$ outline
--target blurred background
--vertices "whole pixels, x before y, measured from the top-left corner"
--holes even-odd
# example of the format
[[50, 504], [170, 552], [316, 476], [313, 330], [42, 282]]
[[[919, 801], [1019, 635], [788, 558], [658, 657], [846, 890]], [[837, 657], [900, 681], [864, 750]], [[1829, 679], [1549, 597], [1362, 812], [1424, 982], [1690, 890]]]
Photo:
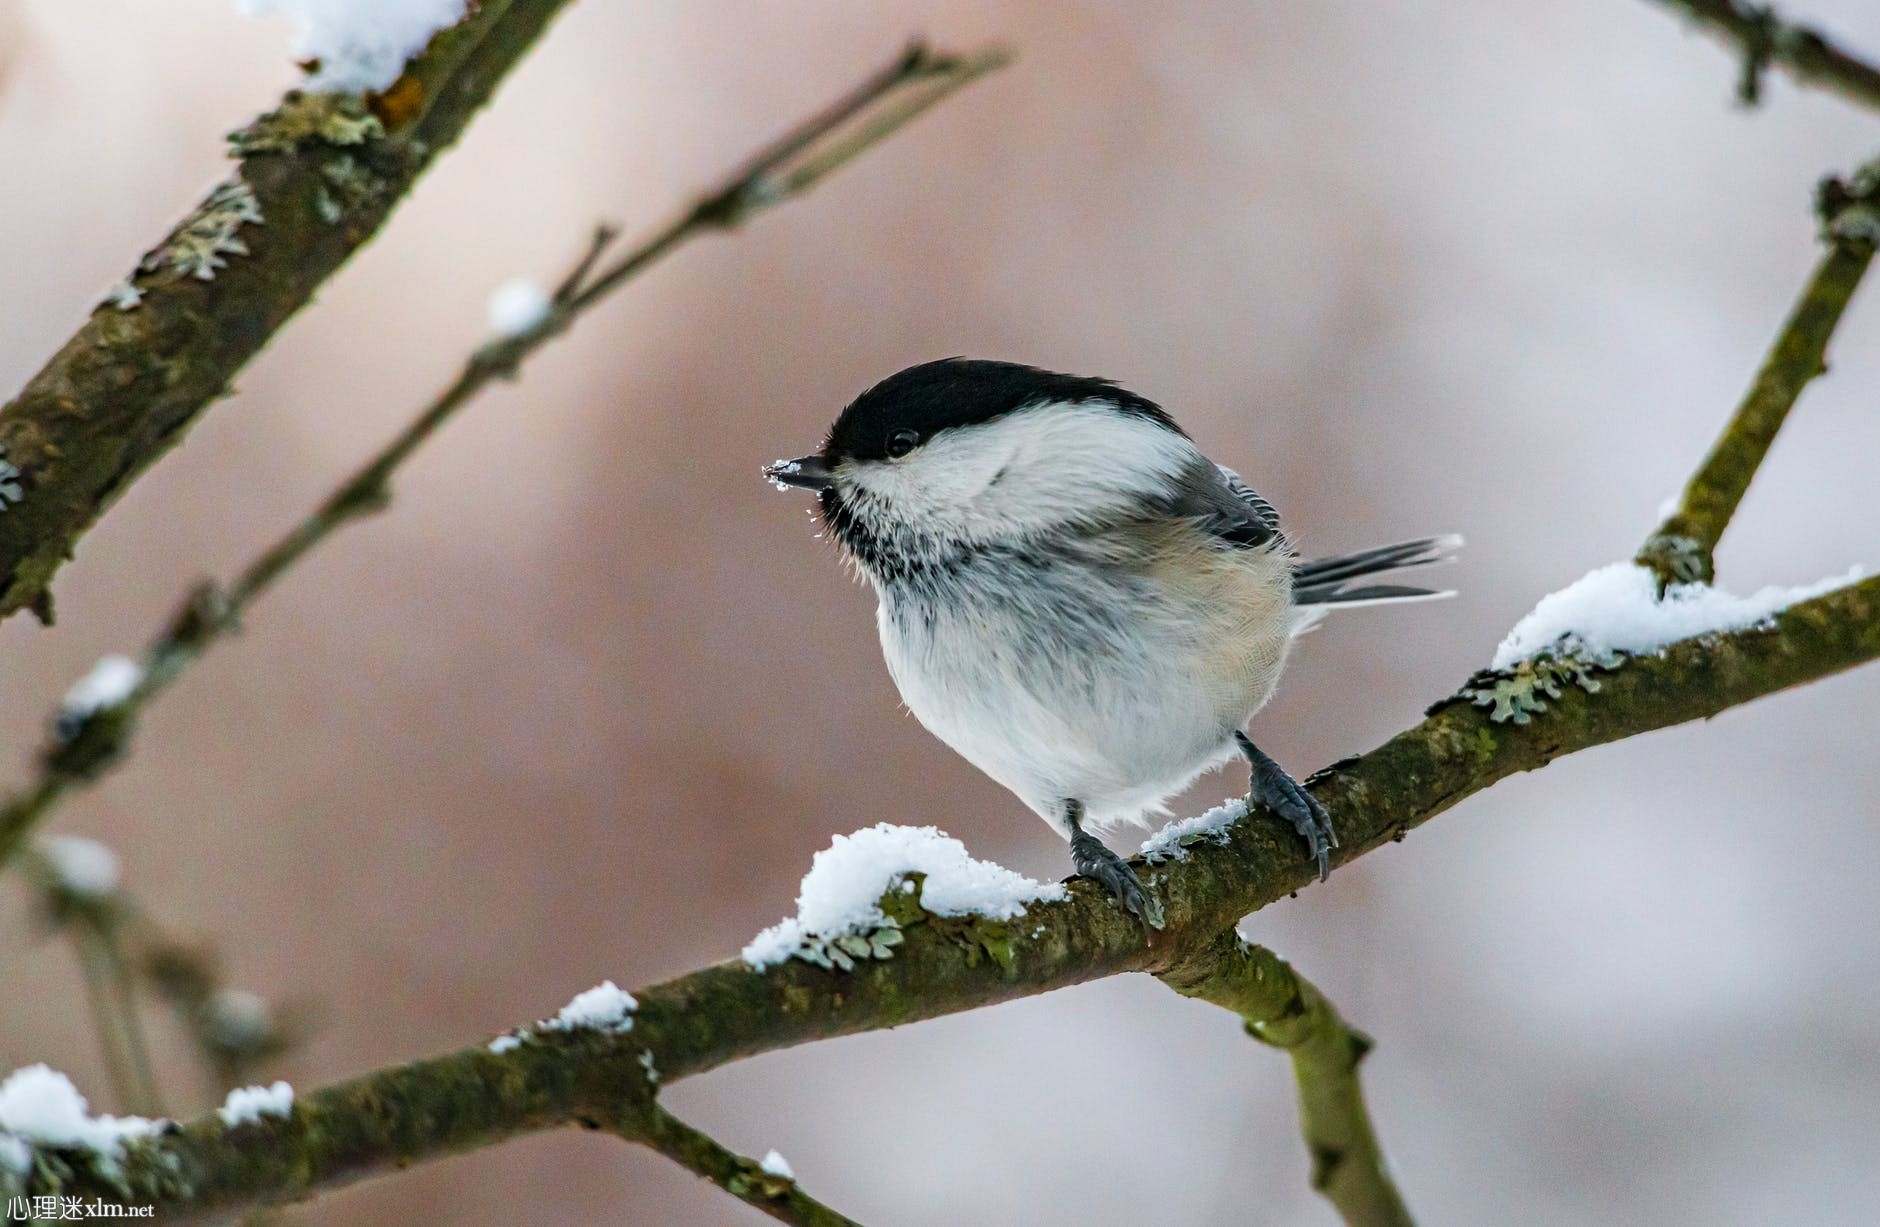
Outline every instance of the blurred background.
[[[1006, 41], [1021, 58], [800, 201], [663, 263], [471, 410], [405, 470], [392, 511], [323, 548], [150, 714], [131, 761], [53, 824], [118, 848], [127, 886], [169, 927], [216, 940], [235, 984], [319, 1003], [321, 1029], [275, 1070], [304, 1087], [490, 1036], [605, 978], [636, 986], [724, 957], [792, 907], [798, 879], [832, 834], [882, 820], [941, 825], [979, 854], [1047, 879], [1067, 871], [1064, 844], [902, 713], [873, 641], [873, 601], [757, 466], [811, 447], [849, 396], [907, 363], [965, 352], [1114, 377], [1169, 406], [1210, 453], [1247, 473], [1315, 552], [1452, 529], [1470, 538], [1453, 603], [1342, 617], [1308, 640], [1255, 734], [1298, 774], [1382, 741], [1479, 665], [1537, 597], [1634, 550], [1731, 409], [1815, 258], [1810, 187], [1880, 149], [1880, 118], [1773, 77], [1761, 112], [1732, 105], [1733, 59], [1638, 0], [1363, 0], [1323, 5], [930, 2], [895, 5], [585, 1], [573, 7], [388, 228], [89, 536], [58, 581], [59, 625], [1, 625], [3, 778], [24, 779], [51, 704], [103, 652], [137, 650], [199, 576], [230, 574], [403, 423], [484, 335], [488, 292], [516, 275], [553, 280], [600, 217], [643, 229], [921, 32], [944, 46]], [[1880, 809], [1871, 774], [1880, 674], [1870, 670], [1570, 760], [1498, 787], [1243, 926], [1312, 976], [1379, 1044], [1365, 1079], [1386, 1152], [1412, 1207], [1429, 1223], [1867, 1224], [1880, 1218]], [[1231, 1017], [1135, 976], [909, 1028], [758, 1058], [672, 1088], [675, 1108], [744, 1153], [782, 1150], [809, 1190], [870, 1224], [1334, 1222], [1307, 1184], [1287, 1061], [1245, 1039]], [[0, 388], [17, 388], [222, 169], [222, 139], [294, 82], [285, 23], [240, 18], [225, 0], [0, 0]], [[1880, 563], [1872, 458], [1880, 452], [1880, 289], [1868, 285], [1728, 537], [1719, 575], [1739, 591]], [[756, 1222], [756, 1215], [651, 1153], [569, 1130], [430, 1165], [286, 1212], [307, 1223]], [[16, 883], [0, 896], [0, 1069], [45, 1059], [111, 1107], [70, 948], [38, 937]], [[1880, 54], [1880, 11], [1860, 0], [1809, 0], [1804, 15]], [[171, 1111], [211, 1105], [178, 1034], [158, 1028]], [[1187, 813], [1245, 784], [1222, 774], [1181, 803]]]

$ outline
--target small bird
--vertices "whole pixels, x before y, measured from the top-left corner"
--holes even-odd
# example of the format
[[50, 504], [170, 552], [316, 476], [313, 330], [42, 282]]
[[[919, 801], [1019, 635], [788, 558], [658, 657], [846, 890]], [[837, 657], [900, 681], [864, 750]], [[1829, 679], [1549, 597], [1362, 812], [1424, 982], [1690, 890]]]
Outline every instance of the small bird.
[[1437, 598], [1451, 593], [1398, 585], [1353, 583], [1377, 573], [1442, 561], [1461, 545], [1457, 536], [1431, 537], [1315, 561], [1298, 560], [1271, 505], [1232, 471], [1207, 459], [1162, 407], [1105, 379], [1072, 376], [1007, 362], [953, 358], [909, 367], [868, 389], [841, 412], [820, 452], [766, 467], [773, 483], [817, 492], [822, 522], [879, 595], [878, 630], [887, 665], [907, 708], [936, 736], [1017, 796], [1069, 842], [1074, 866], [1151, 927], [1162, 928], [1165, 912], [1127, 863], [1092, 833], [1122, 822], [1141, 822], [1201, 774], [1240, 754], [1251, 767], [1250, 801], [1263, 802], [1296, 827], [1325, 878], [1336, 837], [1325, 808], [1242, 731], [1275, 690], [1291, 641], [1333, 608]]

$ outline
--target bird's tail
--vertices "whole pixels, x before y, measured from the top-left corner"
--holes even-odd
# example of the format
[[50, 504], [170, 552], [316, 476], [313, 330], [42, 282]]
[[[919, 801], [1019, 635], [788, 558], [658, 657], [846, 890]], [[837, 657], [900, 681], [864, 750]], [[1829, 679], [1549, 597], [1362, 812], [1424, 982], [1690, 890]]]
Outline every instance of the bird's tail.
[[[1293, 573], [1293, 604], [1299, 607], [1354, 607], [1446, 598], [1454, 595], [1453, 590], [1439, 590], [1394, 584], [1357, 584], [1353, 582], [1376, 574], [1451, 561], [1464, 542], [1458, 534], [1420, 539], [1296, 564]], [[1328, 611], [1322, 608], [1300, 608], [1296, 619], [1295, 634], [1311, 629]]]

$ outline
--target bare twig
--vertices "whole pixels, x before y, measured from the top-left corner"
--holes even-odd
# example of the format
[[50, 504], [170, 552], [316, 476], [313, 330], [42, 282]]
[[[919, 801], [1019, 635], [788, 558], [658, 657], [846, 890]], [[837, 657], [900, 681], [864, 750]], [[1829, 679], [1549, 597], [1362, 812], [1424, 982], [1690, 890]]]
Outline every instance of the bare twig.
[[682, 243], [701, 234], [731, 229], [758, 213], [805, 193], [829, 173], [876, 144], [947, 96], [1007, 62], [1005, 53], [993, 49], [966, 57], [936, 54], [916, 45], [839, 102], [769, 146], [695, 205], [609, 265], [599, 263], [615, 232], [603, 226], [551, 299], [549, 311], [535, 326], [515, 336], [496, 338], [472, 354], [455, 380], [393, 440], [333, 492], [318, 508], [250, 563], [225, 589], [206, 584], [195, 591], [143, 657], [144, 678], [124, 700], [95, 713], [44, 749], [39, 778], [0, 803], [0, 862], [12, 854], [26, 833], [70, 791], [84, 786], [121, 757], [137, 715], [213, 642], [238, 628], [240, 617], [255, 600], [338, 528], [386, 506], [391, 475], [442, 425], [493, 381], [514, 375], [522, 362], [605, 296]]
[[1357, 1066], [1373, 1045], [1369, 1038], [1348, 1026], [1327, 998], [1276, 955], [1227, 931], [1211, 943], [1158, 974], [1164, 983], [1183, 995], [1209, 1001], [1241, 1016], [1249, 1036], [1287, 1051], [1292, 1058], [1299, 1095], [1301, 1129], [1312, 1163], [1311, 1185], [1330, 1200], [1349, 1227], [1413, 1227], [1413, 1221], [1388, 1172], [1363, 1099]]
[[1880, 69], [1838, 47], [1815, 29], [1781, 20], [1771, 6], [1742, 3], [1738, 0], [1657, 0], [1661, 4], [1685, 15], [1701, 28], [1731, 46], [1742, 58], [1736, 93], [1740, 102], [1748, 107], [1760, 102], [1762, 76], [1770, 64], [1781, 66], [1800, 84], [1832, 91], [1848, 101], [1880, 111]]
[[169, 937], [121, 885], [104, 895], [75, 893], [40, 846], [30, 843], [17, 854], [12, 865], [36, 888], [48, 923], [70, 934], [86, 974], [89, 995], [94, 976], [108, 995], [92, 997], [95, 1020], [115, 1093], [130, 1111], [153, 1116], [163, 1112], [133, 987], [138, 981], [174, 1012], [178, 1022], [194, 1043], [215, 1096], [251, 1081], [255, 1065], [289, 1051], [297, 1041], [298, 1026], [276, 1020], [264, 1002], [254, 995], [229, 989], [222, 981], [214, 954]]
[[101, 924], [90, 933], [89, 940], [99, 949], [106, 974], [106, 986], [114, 1003], [116, 1014], [121, 1023], [125, 1049], [135, 1094], [127, 1100], [132, 1112], [149, 1116], [163, 1116], [165, 1112], [151, 1057], [147, 1033], [135, 992], [132, 970], [116, 928]]
[[38, 892], [38, 908], [51, 928], [69, 934], [80, 965], [88, 1004], [111, 1088], [122, 1109], [145, 1116], [161, 1115], [162, 1109], [142, 1020], [131, 986], [132, 972], [116, 930], [118, 899], [115, 885], [97, 885], [68, 880], [59, 860], [35, 847], [20, 859], [20, 868]]
[[647, 1104], [631, 1123], [617, 1130], [623, 1137], [648, 1146], [722, 1188], [745, 1203], [778, 1220], [801, 1227], [861, 1227], [856, 1222], [809, 1196], [798, 1187], [794, 1178], [766, 1170], [761, 1164], [732, 1152], [707, 1135], [673, 1116], [655, 1101]]
[[160, 1114], [142, 1040], [141, 1023], [133, 1004], [127, 1011], [119, 987], [124, 978], [123, 968], [113, 962], [112, 953], [104, 947], [97, 927], [80, 923], [74, 925], [73, 933], [94, 1030], [102, 1052], [107, 1078], [118, 1103], [127, 1111], [147, 1116]]
[[1715, 573], [1714, 551], [1789, 412], [1809, 382], [1826, 371], [1825, 354], [1830, 338], [1874, 257], [1876, 240], [1880, 240], [1880, 159], [1859, 169], [1848, 181], [1830, 180], [1823, 185], [1820, 203], [1826, 249], [1741, 403], [1683, 492], [1674, 510], [1641, 546], [1635, 561], [1657, 572], [1661, 584], [1712, 581]]

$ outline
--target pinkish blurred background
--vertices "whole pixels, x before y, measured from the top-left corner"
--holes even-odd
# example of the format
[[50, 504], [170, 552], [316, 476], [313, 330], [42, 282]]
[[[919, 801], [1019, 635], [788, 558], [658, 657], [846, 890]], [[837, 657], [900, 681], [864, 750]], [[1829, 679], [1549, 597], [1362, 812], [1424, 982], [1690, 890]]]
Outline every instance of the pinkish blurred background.
[[[400, 425], [482, 336], [487, 293], [513, 276], [553, 277], [599, 217], [645, 227], [921, 32], [944, 46], [1007, 41], [1021, 58], [801, 202], [678, 254], [473, 409], [407, 469], [393, 510], [319, 553], [150, 715], [133, 760], [54, 824], [119, 848], [129, 888], [174, 929], [217, 937], [237, 984], [319, 1002], [324, 1028], [275, 1072], [303, 1087], [487, 1037], [604, 978], [639, 985], [727, 956], [791, 907], [798, 877], [832, 834], [881, 820], [942, 825], [980, 854], [1044, 878], [1065, 872], [1064, 845], [901, 713], [873, 641], [872, 601], [756, 467], [811, 445], [848, 396], [906, 363], [963, 352], [1112, 376], [1170, 406], [1204, 445], [1271, 495], [1310, 550], [1342, 550], [1433, 529], [1470, 536], [1454, 603], [1343, 617], [1308, 641], [1257, 735], [1299, 773], [1379, 742], [1479, 665], [1535, 598], [1634, 548], [1729, 411], [1814, 259], [1810, 185], [1880, 147], [1877, 117], [1773, 78], [1762, 112], [1732, 106], [1733, 60], [1638, 0], [1185, 5], [633, 3], [582, 0], [387, 229], [87, 539], [58, 582], [59, 626], [3, 625], [5, 778], [23, 778], [51, 702], [102, 653], [138, 648], [195, 578], [229, 573]], [[1880, 807], [1872, 785], [1880, 674], [1869, 670], [1514, 779], [1244, 926], [1295, 962], [1379, 1041], [1366, 1081], [1393, 1172], [1427, 1223], [1865, 1224], [1880, 1220]], [[757, 1059], [672, 1088], [674, 1107], [747, 1154], [781, 1149], [808, 1189], [869, 1224], [1333, 1222], [1307, 1184], [1287, 1065], [1222, 1014], [1132, 977], [965, 1016]], [[0, 0], [0, 386], [16, 388], [221, 169], [221, 139], [293, 82], [284, 24], [239, 18], [225, 0]], [[1723, 582], [1743, 590], [1879, 562], [1880, 291], [1865, 289], [1721, 554]], [[571, 1130], [431, 1165], [286, 1212], [305, 1223], [754, 1223], [756, 1215], [651, 1154]], [[0, 1069], [45, 1059], [110, 1103], [69, 948], [15, 938], [0, 957]], [[1861, 0], [1809, 0], [1807, 15], [1880, 54], [1880, 11]], [[172, 1110], [209, 1106], [178, 1036], [159, 1030]], [[23, 893], [7, 888], [0, 923], [31, 933]], [[1188, 800], [1208, 804], [1243, 783], [1221, 775]]]

